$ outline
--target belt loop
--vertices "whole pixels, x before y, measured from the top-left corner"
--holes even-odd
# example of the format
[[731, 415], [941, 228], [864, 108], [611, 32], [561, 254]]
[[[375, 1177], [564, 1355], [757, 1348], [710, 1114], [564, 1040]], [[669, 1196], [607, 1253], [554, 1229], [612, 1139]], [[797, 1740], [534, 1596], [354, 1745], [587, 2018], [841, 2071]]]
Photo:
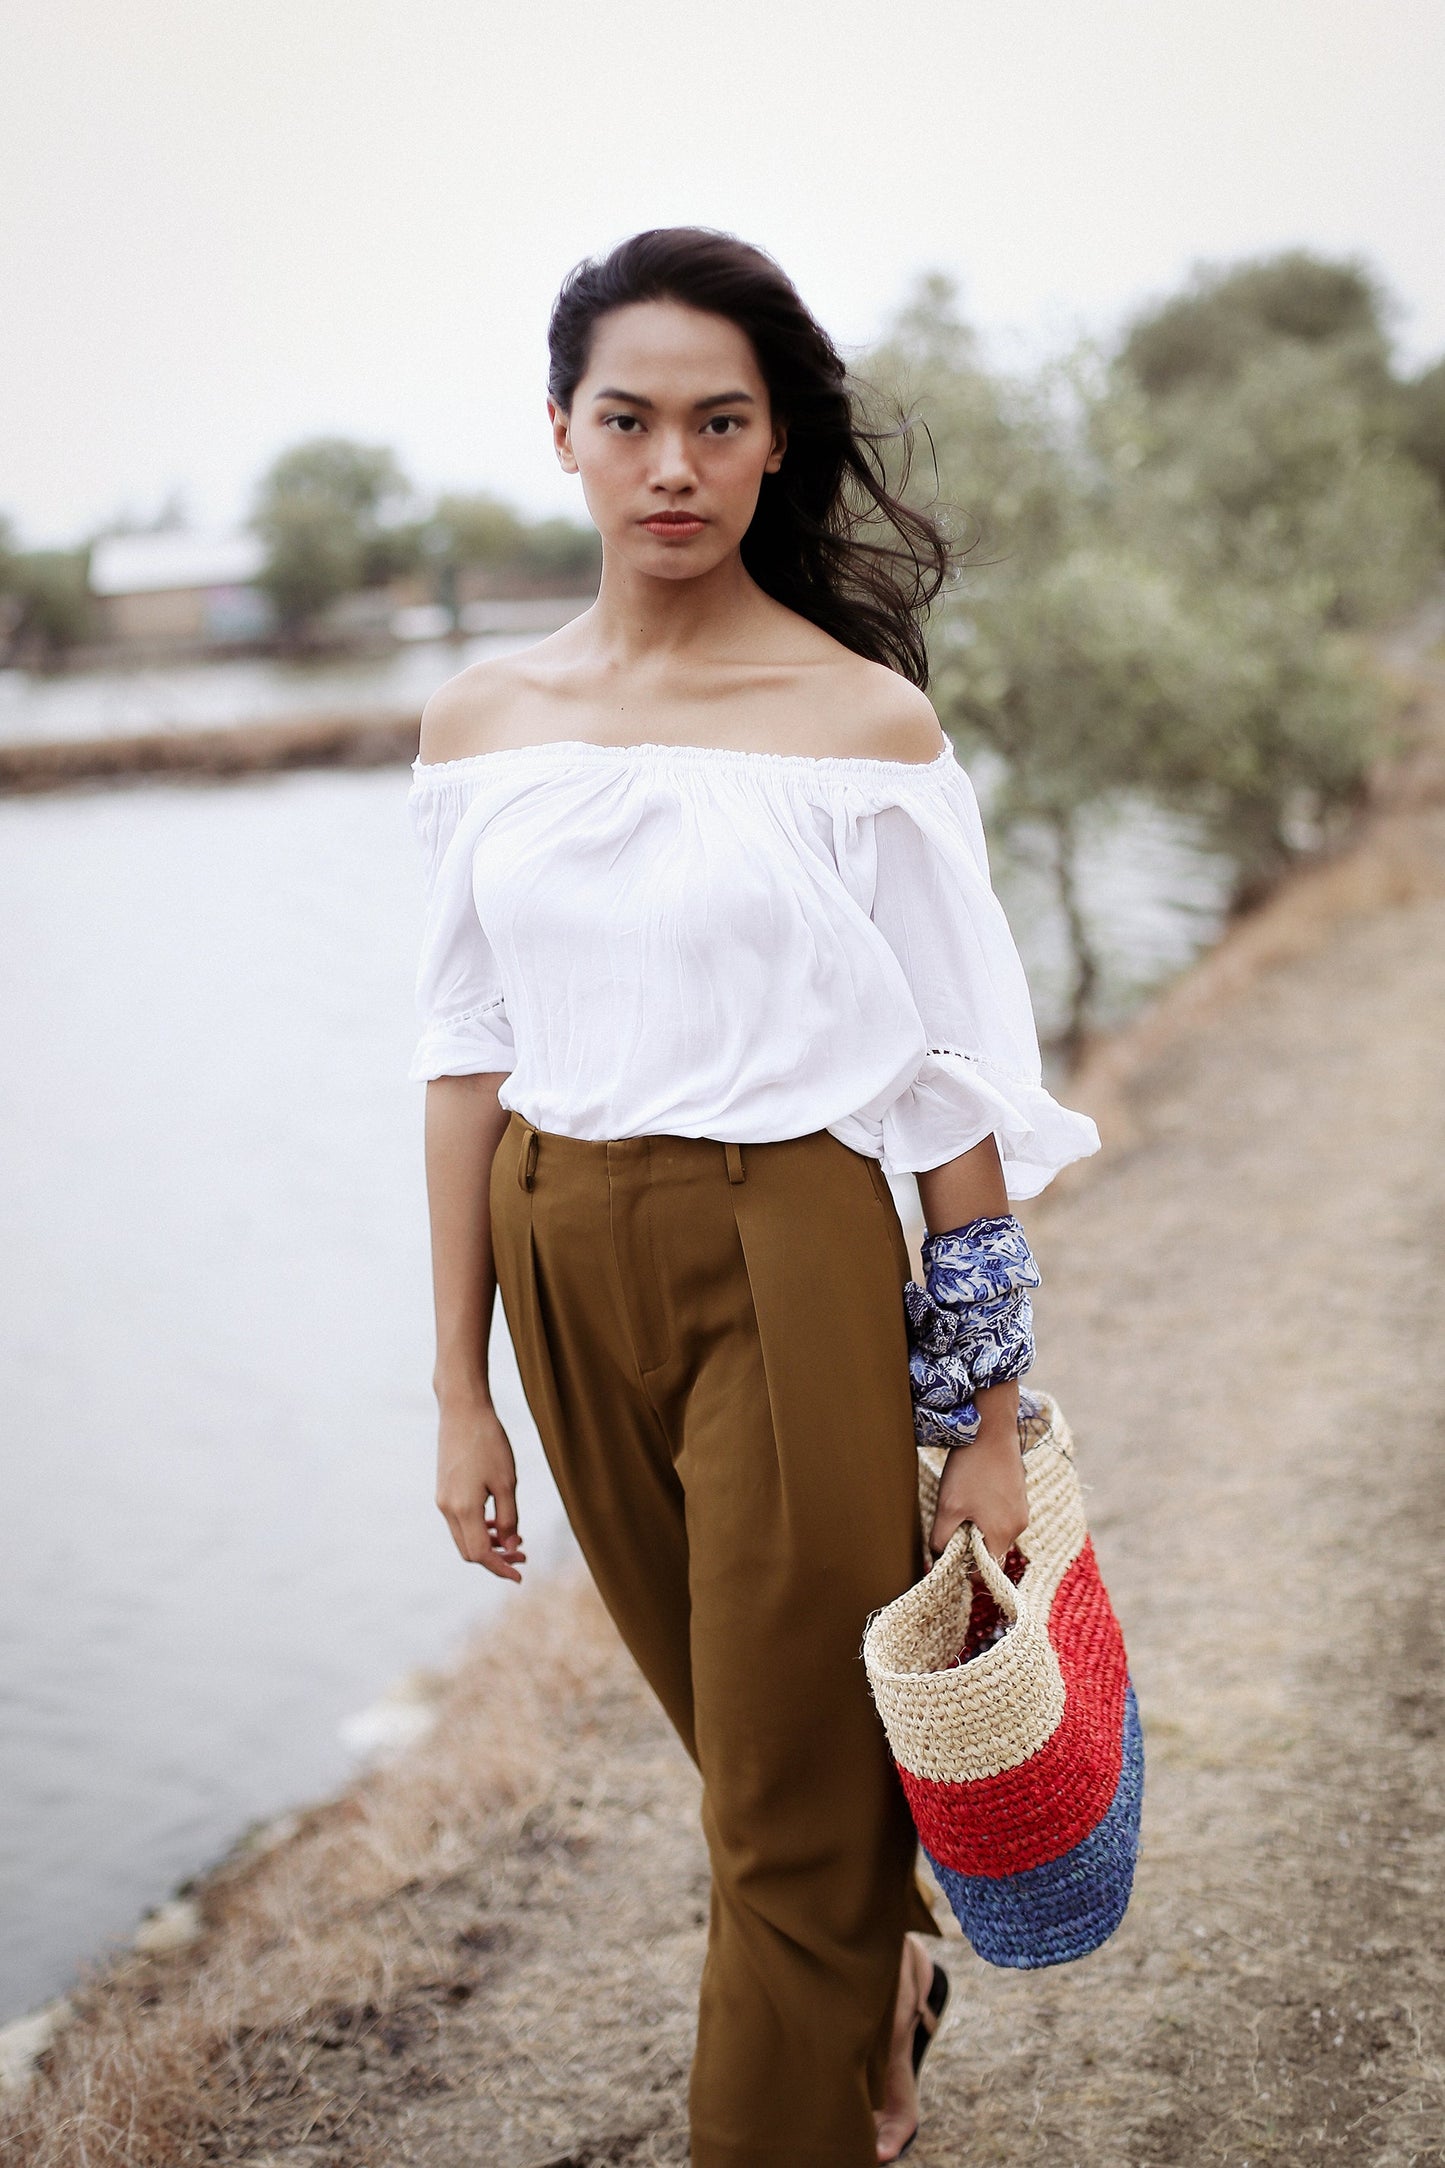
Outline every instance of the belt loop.
[[533, 1185], [539, 1153], [539, 1136], [537, 1131], [529, 1126], [527, 1130], [526, 1142], [518, 1173], [519, 1185], [523, 1190], [531, 1191]]
[[745, 1174], [741, 1145], [728, 1141], [725, 1145], [725, 1155], [729, 1180], [735, 1185], [744, 1182]]

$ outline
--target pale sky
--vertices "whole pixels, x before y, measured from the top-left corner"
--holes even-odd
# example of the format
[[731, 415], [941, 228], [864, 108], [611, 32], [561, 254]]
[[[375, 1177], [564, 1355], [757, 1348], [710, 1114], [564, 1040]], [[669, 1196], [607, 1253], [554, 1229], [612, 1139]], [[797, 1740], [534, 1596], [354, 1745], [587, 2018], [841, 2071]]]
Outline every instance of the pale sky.
[[1412, 363], [1445, 351], [1445, 5], [1437, 0], [647, 0], [4, 0], [0, 23], [0, 501], [30, 543], [70, 540], [117, 512], [145, 513], [179, 490], [202, 525], [242, 518], [255, 477], [277, 450], [309, 433], [340, 432], [394, 445], [419, 486], [490, 487], [535, 510], [582, 509], [553, 463], [541, 404], [547, 305], [570, 263], [643, 225], [697, 221], [736, 231], [773, 251], [838, 340], [854, 348], [876, 336], [918, 272], [938, 266], [959, 279], [969, 314], [1009, 352], [1059, 345], [1171, 287], [1192, 264], [1296, 245], [1368, 257], [1400, 299], [1400, 351]]

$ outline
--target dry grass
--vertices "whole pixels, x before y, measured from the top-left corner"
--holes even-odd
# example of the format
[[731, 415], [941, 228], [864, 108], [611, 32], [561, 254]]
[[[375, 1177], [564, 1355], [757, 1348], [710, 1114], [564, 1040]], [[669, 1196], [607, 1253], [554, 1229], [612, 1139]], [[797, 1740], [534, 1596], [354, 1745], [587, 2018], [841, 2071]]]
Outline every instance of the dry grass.
[[35, 2082], [0, 2111], [0, 2165], [9, 2168], [169, 2168], [247, 2157], [256, 2144], [336, 2141], [355, 2123], [359, 2158], [365, 2158], [361, 2093], [379, 2103], [390, 2085], [426, 2086], [426, 2053], [439, 2009], [466, 1999], [488, 1954], [485, 1928], [469, 1932], [466, 1899], [453, 1908], [435, 1900], [477, 1858], [517, 1845], [529, 1811], [547, 1792], [561, 1749], [598, 1718], [625, 1667], [619, 1644], [589, 1585], [574, 1582], [520, 1595], [508, 1621], [481, 1641], [446, 1688], [434, 1732], [402, 1760], [364, 1779], [340, 1800], [309, 1813], [277, 1843], [245, 1843], [196, 1888], [205, 1931], [198, 1947], [163, 1958], [128, 1957], [73, 1995], [77, 2015], [44, 2057]]

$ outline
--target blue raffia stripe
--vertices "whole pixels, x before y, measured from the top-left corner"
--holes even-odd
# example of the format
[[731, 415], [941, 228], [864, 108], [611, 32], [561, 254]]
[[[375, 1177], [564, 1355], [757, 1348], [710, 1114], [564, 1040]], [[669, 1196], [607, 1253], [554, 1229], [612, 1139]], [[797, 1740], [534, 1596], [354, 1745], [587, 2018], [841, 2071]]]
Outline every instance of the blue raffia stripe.
[[1143, 1789], [1143, 1740], [1132, 1683], [1125, 1696], [1122, 1762], [1118, 1784], [1106, 1815], [1088, 1835], [1057, 1859], [1001, 1877], [961, 1874], [925, 1855], [966, 1936], [982, 1959], [1001, 1967], [1036, 1970], [1091, 1954], [1115, 1932], [1128, 1906], [1138, 1853]]

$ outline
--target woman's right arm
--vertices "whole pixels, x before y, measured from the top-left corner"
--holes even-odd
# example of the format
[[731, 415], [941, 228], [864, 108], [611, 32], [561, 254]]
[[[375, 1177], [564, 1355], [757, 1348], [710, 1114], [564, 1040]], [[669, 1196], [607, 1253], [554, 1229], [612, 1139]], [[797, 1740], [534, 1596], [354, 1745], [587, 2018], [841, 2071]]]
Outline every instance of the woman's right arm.
[[425, 1164], [430, 1220], [436, 1342], [433, 1382], [439, 1409], [437, 1501], [462, 1557], [516, 1583], [526, 1558], [517, 1525], [515, 1464], [512, 1449], [492, 1403], [488, 1371], [488, 1347], [496, 1291], [489, 1204], [491, 1163], [509, 1117], [496, 1098], [504, 1074], [474, 1074], [434, 1077], [426, 1085]]

